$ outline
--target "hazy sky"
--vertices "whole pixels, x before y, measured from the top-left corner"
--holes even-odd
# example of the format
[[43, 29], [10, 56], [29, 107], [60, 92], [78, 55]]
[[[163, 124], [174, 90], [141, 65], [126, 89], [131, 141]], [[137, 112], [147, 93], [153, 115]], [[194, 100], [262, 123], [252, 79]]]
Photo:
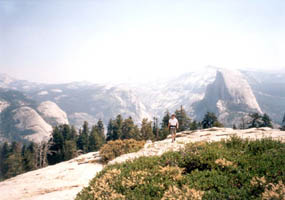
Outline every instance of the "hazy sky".
[[227, 68], [254, 68], [270, 70], [285, 67], [285, 0], [137, 0], [0, 0], [0, 73], [7, 73], [18, 78], [42, 82], [90, 81], [95, 82], [101, 82], [129, 80], [139, 81], [170, 76], [198, 69], [203, 66], [210, 65]]

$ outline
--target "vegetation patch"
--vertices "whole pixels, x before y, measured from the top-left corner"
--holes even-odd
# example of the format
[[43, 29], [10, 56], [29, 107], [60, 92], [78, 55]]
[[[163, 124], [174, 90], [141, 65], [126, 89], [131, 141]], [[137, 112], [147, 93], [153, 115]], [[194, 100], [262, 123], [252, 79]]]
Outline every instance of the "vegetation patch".
[[187, 144], [185, 148], [179, 152], [170, 152], [166, 153], [161, 156], [143, 157], [120, 164], [108, 166], [101, 172], [90, 182], [89, 186], [85, 188], [77, 195], [76, 200], [99, 199], [132, 199], [136, 200], [145, 199], [161, 199], [165, 200], [170, 199], [192, 199], [196, 200], [205, 199], [284, 199], [285, 189], [285, 144], [271, 139], [265, 139], [254, 141], [244, 140], [232, 136], [231, 140], [211, 143], [207, 143]]
[[119, 140], [111, 141], [104, 145], [100, 150], [100, 155], [102, 159], [102, 161], [106, 163], [107, 162], [121, 155], [138, 151], [144, 147], [145, 141], [137, 141], [133, 139], [130, 139], [126, 140]]

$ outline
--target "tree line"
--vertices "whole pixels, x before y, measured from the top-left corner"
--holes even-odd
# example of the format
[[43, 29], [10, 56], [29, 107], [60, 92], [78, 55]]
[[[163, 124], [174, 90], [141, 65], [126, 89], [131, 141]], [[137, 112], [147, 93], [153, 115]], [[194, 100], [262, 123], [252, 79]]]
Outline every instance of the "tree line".
[[[109, 120], [105, 137], [105, 128], [102, 120], [99, 120], [96, 125], [90, 127], [86, 121], [78, 132], [74, 126], [66, 125], [59, 125], [54, 127], [51, 138], [48, 142], [39, 144], [31, 142], [27, 144], [16, 142], [10, 143], [12, 144], [5, 143], [0, 146], [0, 180], [6, 179], [20, 174], [29, 171], [55, 164], [72, 159], [80, 154], [97, 151], [108, 141], [120, 139], [150, 140], [155, 141], [165, 139], [169, 133], [168, 127], [168, 123], [171, 116], [170, 112], [166, 111], [160, 123], [158, 122], [158, 118], [154, 117], [152, 122], [147, 119], [143, 119], [140, 126], [136, 125], [132, 118], [130, 117], [124, 119], [120, 114], [114, 119]], [[224, 125], [220, 122], [215, 114], [210, 112], [206, 113], [202, 121], [191, 120], [183, 106], [182, 106], [174, 112], [180, 124], [178, 132], [190, 130], [204, 129], [214, 127], [223, 127]], [[269, 127], [273, 127], [271, 118], [267, 114], [251, 113], [247, 121], [243, 120], [239, 126], [233, 125], [234, 129], [238, 128], [243, 129], [250, 128]], [[285, 114], [284, 117], [282, 130], [285, 130]]]
[[62, 162], [69, 160], [81, 154], [89, 152], [98, 151], [102, 145], [106, 143], [103, 121], [99, 120], [97, 124], [89, 128], [88, 123], [84, 122], [83, 126], [78, 132], [74, 126], [66, 125], [59, 125], [54, 128], [51, 137], [49, 141], [38, 144], [31, 142], [28, 144], [18, 142], [14, 142], [10, 144], [6, 142], [0, 146], [0, 180], [6, 179], [26, 172]]

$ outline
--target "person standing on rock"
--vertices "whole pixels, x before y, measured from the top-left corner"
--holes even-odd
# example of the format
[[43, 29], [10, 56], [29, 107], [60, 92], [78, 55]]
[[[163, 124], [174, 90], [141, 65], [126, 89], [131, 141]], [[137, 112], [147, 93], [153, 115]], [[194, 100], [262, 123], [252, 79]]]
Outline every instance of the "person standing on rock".
[[172, 114], [171, 118], [169, 120], [168, 126], [170, 133], [172, 136], [172, 143], [175, 141], [176, 137], [176, 131], [179, 127], [179, 123], [175, 115], [176, 114]]

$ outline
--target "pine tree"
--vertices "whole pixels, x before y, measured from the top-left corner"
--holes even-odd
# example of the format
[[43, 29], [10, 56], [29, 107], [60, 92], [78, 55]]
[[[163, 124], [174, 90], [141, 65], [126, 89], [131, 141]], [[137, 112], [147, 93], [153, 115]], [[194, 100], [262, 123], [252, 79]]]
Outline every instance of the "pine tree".
[[243, 130], [246, 129], [247, 126], [246, 121], [244, 117], [242, 117], [241, 120], [241, 124], [239, 125], [239, 129]]
[[122, 128], [122, 136], [118, 139], [139, 139], [139, 131], [138, 127], [134, 124], [133, 119], [130, 117], [128, 118], [123, 121]]
[[161, 127], [163, 129], [168, 127], [169, 120], [170, 118], [170, 114], [168, 110], [165, 112], [165, 114], [162, 120]]
[[59, 126], [56, 126], [53, 131], [52, 136], [52, 137], [49, 142], [50, 144], [50, 149], [49, 147], [50, 153], [47, 157], [49, 165], [50, 164], [55, 164], [60, 162], [64, 160], [64, 137]]
[[159, 131], [159, 138], [158, 136], [157, 140], [162, 140], [166, 139], [169, 134], [169, 130], [168, 127], [162, 127]]
[[223, 127], [223, 126], [218, 120], [215, 114], [211, 112], [207, 112], [205, 116], [204, 117], [203, 121], [201, 122], [202, 126], [204, 129], [211, 128], [215, 126], [216, 127]]
[[85, 153], [89, 152], [88, 151], [88, 144], [89, 132], [89, 128], [88, 123], [86, 120], [83, 125], [83, 129], [81, 131], [80, 129], [79, 136], [77, 141], [77, 145], [78, 149], [82, 150], [84, 154]]
[[101, 140], [102, 145], [100, 145], [100, 147], [104, 144], [106, 143], [105, 130], [104, 125], [102, 120], [100, 119], [97, 123], [96, 127], [95, 127], [97, 130], [99, 136]]
[[114, 121], [113, 120], [112, 127], [112, 140], [114, 140], [121, 139], [122, 137], [122, 128], [124, 120], [123, 119], [121, 115], [118, 115]]
[[114, 127], [113, 123], [114, 123], [112, 119], [110, 119], [107, 127], [107, 138], [106, 139], [107, 141], [114, 140]]
[[268, 116], [265, 112], [264, 115], [262, 117], [262, 122], [263, 122], [261, 126], [262, 127], [268, 127], [273, 128], [273, 126], [271, 118], [269, 116], [269, 114]]
[[73, 126], [71, 126], [71, 139], [76, 141], [77, 139], [77, 132], [75, 127]]
[[181, 105], [180, 109], [175, 111], [176, 117], [178, 119], [179, 123], [179, 127], [178, 131], [180, 132], [181, 131], [189, 130], [190, 128], [191, 119], [188, 116], [185, 110], [182, 105]]
[[84, 121], [82, 132], [83, 134], [88, 135], [89, 133], [89, 126], [87, 121]]
[[97, 150], [98, 134], [96, 130], [97, 129], [93, 129], [95, 128], [93, 127], [89, 136], [88, 142], [89, 140], [88, 151], [91, 152], [95, 151]]
[[22, 149], [23, 165], [24, 170], [26, 171], [30, 171], [36, 169], [37, 169], [36, 153], [36, 150], [35, 143], [31, 142], [28, 146], [24, 145]]
[[159, 131], [158, 118], [157, 117], [153, 117], [153, 135], [155, 135], [155, 138], [158, 139], [159, 137]]
[[76, 141], [74, 140], [66, 140], [64, 146], [64, 158], [65, 162], [67, 160], [69, 160], [77, 156], [77, 152]]
[[145, 119], [142, 120], [141, 131], [140, 129], [141, 135], [141, 139], [146, 140], [153, 140], [154, 138], [154, 136], [152, 126], [152, 122], [145, 118]]
[[5, 176], [8, 170], [7, 162], [6, 162], [8, 158], [9, 154], [9, 146], [7, 142], [6, 142], [1, 146], [0, 153], [0, 180], [2, 180]]
[[167, 110], [164, 115], [162, 120], [161, 125], [158, 136], [157, 140], [162, 140], [166, 138], [168, 136], [169, 132], [168, 126], [170, 117], [170, 114], [168, 110]]
[[199, 125], [195, 119], [190, 125], [190, 130], [197, 130], [199, 127]]
[[65, 124], [63, 125], [59, 125], [58, 128], [59, 128], [61, 133], [62, 133], [64, 140], [68, 140], [72, 139], [71, 136], [72, 138], [71, 131], [71, 127], [69, 125]]
[[285, 131], [285, 113], [282, 121], [282, 123], [281, 130]]
[[48, 143], [43, 143], [37, 146], [36, 151], [36, 157], [38, 167], [42, 167], [46, 166], [46, 159], [50, 165], [58, 163], [64, 161], [69, 160], [77, 156], [77, 147], [83, 151], [84, 153], [88, 152], [88, 137], [89, 131], [88, 124], [86, 121], [83, 126], [82, 132], [80, 129], [80, 134], [78, 138], [76, 130], [73, 126], [65, 125], [59, 125], [54, 128], [51, 139]]
[[93, 126], [89, 137], [89, 152], [96, 151], [98, 151], [105, 142], [104, 129], [104, 127], [102, 121], [98, 121], [97, 125]]
[[217, 127], [221, 128], [225, 126], [224, 125], [218, 121], [215, 121], [213, 125], [213, 127]]
[[249, 115], [250, 119], [249, 123], [248, 121], [249, 127], [250, 128], [257, 128], [262, 127], [263, 124], [262, 117], [259, 113], [253, 113]]
[[21, 153], [22, 151], [21, 144], [14, 142], [13, 142], [11, 146], [7, 160], [6, 159], [5, 164], [7, 167], [7, 171], [4, 177], [7, 178], [13, 177], [20, 174], [24, 171], [23, 168], [22, 158]]

